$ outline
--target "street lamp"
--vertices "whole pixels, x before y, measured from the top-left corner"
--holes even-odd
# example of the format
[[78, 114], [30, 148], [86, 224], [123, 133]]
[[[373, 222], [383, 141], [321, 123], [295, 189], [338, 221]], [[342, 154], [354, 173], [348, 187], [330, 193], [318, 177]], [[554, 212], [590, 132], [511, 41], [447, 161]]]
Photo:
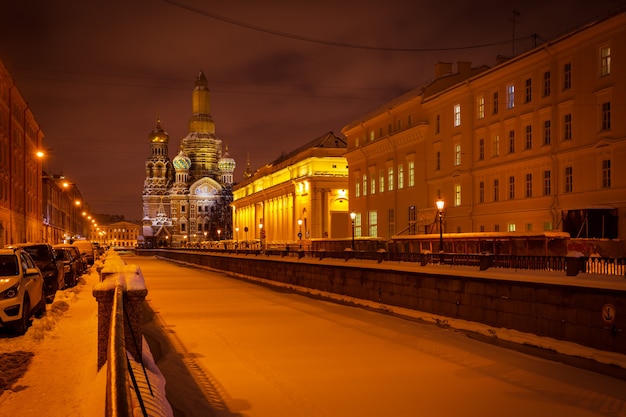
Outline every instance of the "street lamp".
[[352, 250], [356, 249], [355, 248], [355, 222], [356, 214], [355, 212], [351, 212], [350, 214], [352, 230]]
[[239, 227], [237, 227], [235, 228], [236, 236], [236, 242], [238, 246], [238, 239]]
[[436, 201], [436, 206], [438, 210], [439, 220], [439, 228], [440, 240], [439, 244], [440, 260], [440, 264], [441, 262], [441, 255], [443, 252], [443, 237], [442, 233], [443, 215], [443, 211], [445, 203], [442, 199], [440, 199]]
[[220, 241], [221, 231], [221, 229], [219, 229], [217, 230], [218, 236], [218, 242]]
[[301, 243], [302, 235], [302, 219], [298, 219], [297, 223], [298, 223], [299, 228], [298, 237], [299, 241], [300, 249], [302, 249], [302, 241]]

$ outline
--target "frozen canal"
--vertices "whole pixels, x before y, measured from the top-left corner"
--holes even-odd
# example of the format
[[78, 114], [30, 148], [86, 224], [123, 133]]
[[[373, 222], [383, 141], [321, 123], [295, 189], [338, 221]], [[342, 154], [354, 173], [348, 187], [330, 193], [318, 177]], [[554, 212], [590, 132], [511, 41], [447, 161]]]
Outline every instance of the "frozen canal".
[[[169, 401], [178, 409], [185, 408], [185, 415], [272, 417], [367, 417], [528, 416], [626, 416], [626, 382], [617, 379], [501, 348], [469, 338], [462, 332], [271, 289], [220, 274], [149, 258], [129, 257], [125, 261], [141, 266], [149, 293], [146, 300], [178, 352], [156, 352], [167, 380]], [[181, 356], [206, 394], [207, 401], [199, 401], [190, 393], [185, 393], [185, 373], [167, 360]]]

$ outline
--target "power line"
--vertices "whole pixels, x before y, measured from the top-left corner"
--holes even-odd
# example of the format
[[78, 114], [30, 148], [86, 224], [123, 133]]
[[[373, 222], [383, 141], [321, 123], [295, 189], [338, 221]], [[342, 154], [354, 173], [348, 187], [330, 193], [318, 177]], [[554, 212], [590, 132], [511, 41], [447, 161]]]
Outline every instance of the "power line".
[[[192, 12], [242, 27], [261, 32], [291, 39], [320, 44], [338, 47], [367, 50], [395, 52], [438, 52], [459, 50], [476, 49], [495, 46], [504, 44], [508, 44], [510, 40], [501, 41], [483, 44], [443, 48], [408, 48], [386, 47], [379, 47], [338, 42], [318, 39], [279, 31], [247, 23], [223, 16], [174, 0], [163, 0], [165, 2]], [[531, 39], [530, 35], [517, 40], [522, 40]]]

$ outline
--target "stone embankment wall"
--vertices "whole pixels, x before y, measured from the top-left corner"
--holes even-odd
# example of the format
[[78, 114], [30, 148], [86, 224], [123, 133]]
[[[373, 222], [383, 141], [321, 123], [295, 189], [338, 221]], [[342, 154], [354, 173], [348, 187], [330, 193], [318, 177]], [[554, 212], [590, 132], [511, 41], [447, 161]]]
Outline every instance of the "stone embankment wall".
[[485, 324], [497, 328], [505, 328], [571, 342], [602, 350], [622, 353], [626, 351], [626, 290], [555, 284], [513, 278], [521, 272], [512, 272], [508, 279], [481, 276], [479, 271], [463, 271], [462, 276], [452, 270], [429, 270], [418, 265], [402, 267], [397, 264], [330, 261], [323, 260], [269, 257], [264, 255], [252, 256], [215, 254], [160, 250], [142, 252], [146, 255], [157, 255], [164, 258], [200, 265], [241, 276], [256, 277], [411, 309]]

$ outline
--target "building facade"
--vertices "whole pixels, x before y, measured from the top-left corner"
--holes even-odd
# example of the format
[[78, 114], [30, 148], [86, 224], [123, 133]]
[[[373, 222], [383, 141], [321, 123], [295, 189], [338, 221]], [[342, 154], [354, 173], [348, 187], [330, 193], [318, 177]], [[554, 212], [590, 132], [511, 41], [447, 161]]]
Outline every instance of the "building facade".
[[267, 246], [276, 246], [292, 244], [308, 245], [311, 239], [322, 238], [348, 238], [350, 231], [350, 221], [348, 207], [348, 168], [346, 160], [343, 156], [346, 149], [346, 141], [330, 132], [281, 157], [251, 174], [233, 189], [233, 200], [232, 204], [235, 240], [245, 242], [261, 242]]
[[437, 63], [434, 81], [417, 88], [346, 126], [343, 130], [348, 142], [346, 157], [350, 168], [350, 210], [355, 211], [356, 236], [390, 236], [439, 233], [436, 200], [444, 200], [443, 232], [536, 232], [562, 230], [574, 237], [626, 239], [626, 166], [620, 162], [626, 160], [626, 38], [626, 14], [619, 13], [539, 46], [518, 56], [503, 60], [493, 67], [472, 68], [470, 63], [458, 62], [455, 72], [452, 64]]
[[42, 204], [41, 161], [37, 153], [41, 148], [44, 134], [27, 103], [18, 90], [13, 79], [2, 62], [0, 60], [0, 247], [14, 243], [40, 241], [44, 238], [41, 218]]
[[205, 76], [201, 71], [196, 79], [192, 95], [192, 116], [189, 122], [188, 133], [182, 140], [178, 154], [171, 161], [168, 156], [169, 136], [163, 129], [159, 119], [154, 130], [149, 134], [150, 156], [145, 162], [146, 176], [142, 195], [143, 207], [143, 222], [142, 235], [147, 247], [170, 246], [179, 246], [204, 240], [216, 240], [220, 234], [222, 238], [232, 238], [232, 225], [231, 212], [228, 205], [232, 200], [233, 173], [236, 165], [234, 159], [229, 157], [227, 148], [223, 152], [222, 141], [215, 135], [215, 124], [210, 113], [210, 94]]
[[83, 239], [89, 236], [91, 220], [87, 218], [90, 214], [89, 206], [84, 200], [81, 193], [76, 184], [73, 184], [62, 175], [49, 175], [44, 172], [42, 176], [42, 183], [43, 199], [42, 203], [43, 217], [43, 242], [54, 244], [79, 239]]
[[90, 240], [93, 242], [97, 242], [103, 247], [108, 247], [116, 249], [132, 249], [137, 247], [142, 228], [140, 225], [125, 221], [122, 221], [113, 223], [93, 225], [90, 230]]

